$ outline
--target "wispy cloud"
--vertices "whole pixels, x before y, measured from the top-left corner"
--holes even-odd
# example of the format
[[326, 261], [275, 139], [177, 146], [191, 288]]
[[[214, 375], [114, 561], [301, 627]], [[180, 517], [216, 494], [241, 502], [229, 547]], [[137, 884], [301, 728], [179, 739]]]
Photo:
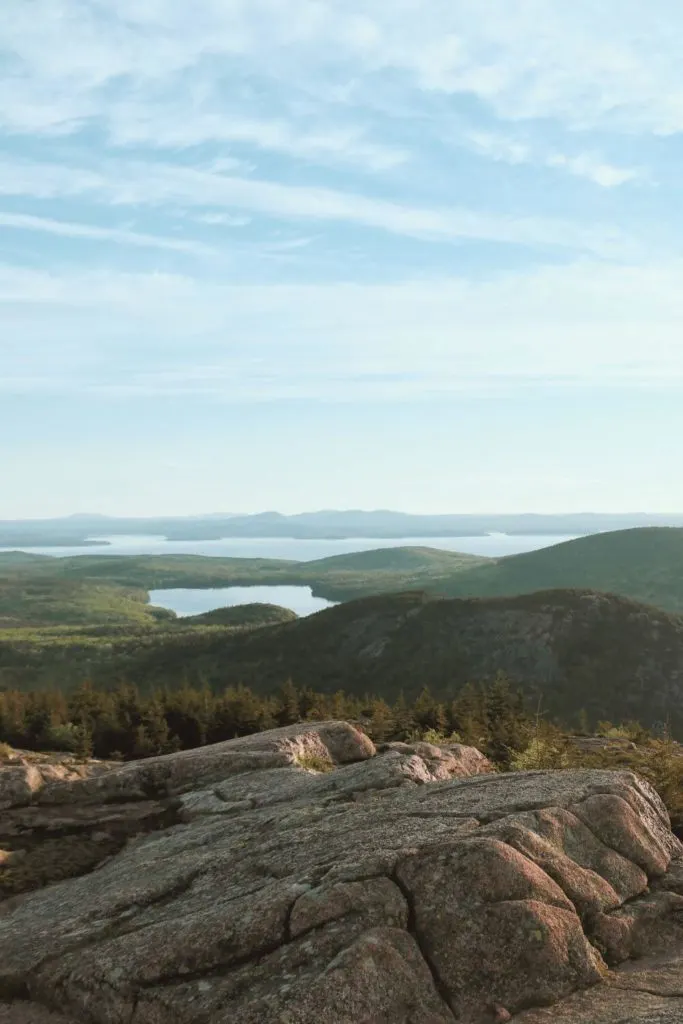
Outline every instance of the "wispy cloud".
[[604, 188], [613, 188], [638, 179], [643, 176], [639, 169], [616, 166], [603, 159], [598, 155], [587, 153], [570, 156], [564, 154], [552, 153], [547, 157], [546, 162], [548, 166], [566, 170], [571, 174], [577, 177], [584, 178]]
[[243, 227], [247, 226], [252, 222], [250, 217], [219, 212], [209, 212], [196, 215], [196, 219], [201, 222], [212, 226], [235, 227]]
[[[200, 394], [219, 396], [228, 401], [267, 401], [276, 397], [339, 398], [418, 398], [436, 394], [518, 389], [530, 385], [658, 388], [682, 385], [683, 359], [678, 327], [683, 310], [680, 286], [681, 264], [631, 268], [588, 262], [566, 267], [514, 274], [476, 283], [446, 277], [432, 282], [409, 281], [394, 285], [224, 286], [173, 275], [90, 273], [39, 274], [0, 268], [0, 296], [7, 336], [22, 341], [3, 347], [0, 378], [5, 392], [45, 387], [49, 369], [54, 369], [53, 392], [92, 390], [129, 396]], [[74, 310], [78, 315], [79, 334], [72, 333]], [[274, 322], [283, 326], [276, 335], [266, 328]]]
[[604, 256], [630, 256], [635, 252], [635, 243], [622, 232], [606, 226], [581, 225], [574, 222], [542, 217], [504, 216], [462, 208], [420, 207], [323, 187], [290, 185], [277, 182], [210, 173], [169, 164], [112, 161], [102, 163], [98, 173], [78, 168], [25, 163], [0, 170], [0, 194], [57, 198], [77, 195], [119, 205], [164, 205], [227, 208], [231, 211], [263, 214], [282, 219], [353, 224], [409, 237], [445, 242], [463, 239], [498, 242], [524, 246], [555, 248], [597, 253]]
[[247, 119], [236, 110], [225, 110], [225, 101], [216, 103], [218, 110], [199, 113], [183, 102], [171, 106], [159, 104], [146, 106], [140, 103], [116, 108], [110, 128], [111, 143], [118, 146], [144, 145], [159, 149], [187, 148], [209, 142], [238, 143], [312, 162], [356, 166], [374, 172], [386, 171], [406, 163], [411, 157], [405, 149], [371, 140], [363, 130], [357, 127], [323, 125], [316, 131], [306, 130], [290, 122], [255, 118]]
[[573, 154], [559, 153], [538, 142], [534, 143], [526, 139], [522, 140], [499, 133], [480, 131], [469, 131], [462, 136], [461, 142], [479, 154], [494, 160], [513, 165], [527, 164], [556, 169], [590, 181], [604, 188], [614, 188], [632, 181], [645, 179], [641, 168], [619, 166], [605, 159], [597, 153], [581, 152]]
[[532, 151], [526, 142], [519, 141], [499, 133], [478, 130], [480, 131], [470, 131], [463, 135], [460, 141], [478, 153], [494, 160], [503, 162], [513, 165], [524, 164], [532, 161]]
[[22, 231], [40, 232], [65, 237], [112, 242], [118, 245], [125, 245], [138, 247], [162, 249], [202, 256], [215, 255], [216, 249], [195, 241], [169, 238], [123, 229], [80, 223], [62, 221], [30, 215], [9, 213], [0, 211], [0, 226]]
[[[683, 87], [679, 66], [683, 29], [683, 12], [673, 0], [652, 0], [645, 13], [640, 4], [606, 0], [598, 6], [588, 0], [565, 4], [540, 4], [534, 0], [512, 0], [503, 7], [497, 0], [434, 0], [427, 15], [422, 0], [404, 0], [398, 5], [375, 0], [300, 0], [295, 15], [279, 0], [231, 0], [225, 3], [200, 2], [190, 10], [182, 0], [147, 5], [69, 0], [56, 7], [50, 0], [35, 0], [31, 5], [11, 4], [3, 21], [3, 39], [13, 55], [11, 86], [0, 97], [6, 127], [54, 130], [99, 115], [125, 137], [155, 134], [154, 119], [159, 116], [159, 138], [168, 130], [168, 103], [158, 103], [161, 83], [167, 101], [192, 88], [200, 134], [228, 138], [229, 120], [220, 120], [217, 87], [225, 73], [245, 108], [256, 99], [244, 85], [245, 64], [257, 82], [286, 85], [296, 95], [310, 99], [344, 95], [359, 98], [379, 85], [378, 76], [404, 76], [426, 93], [472, 93], [506, 119], [554, 118], [578, 127], [597, 124], [667, 133], [683, 128]], [[149, 118], [129, 103], [132, 94], [148, 105]], [[177, 139], [193, 130], [178, 128]]]

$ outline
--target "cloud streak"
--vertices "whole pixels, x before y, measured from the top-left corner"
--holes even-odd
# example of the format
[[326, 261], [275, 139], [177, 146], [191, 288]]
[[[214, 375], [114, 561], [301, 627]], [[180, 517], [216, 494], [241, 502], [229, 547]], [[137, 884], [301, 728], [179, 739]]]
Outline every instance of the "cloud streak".
[[0, 226], [21, 231], [39, 232], [69, 238], [110, 242], [120, 245], [147, 248], [152, 248], [184, 253], [200, 256], [215, 255], [217, 250], [196, 241], [168, 238], [134, 231], [80, 223], [60, 221], [48, 218], [31, 215], [9, 213], [0, 211]]
[[[0, 300], [8, 337], [22, 339], [3, 348], [0, 376], [4, 393], [51, 389], [55, 393], [91, 391], [128, 397], [206, 395], [230, 402], [267, 401], [282, 397], [396, 400], [440, 395], [512, 390], [532, 386], [658, 389], [682, 386], [683, 360], [678, 328], [683, 310], [680, 288], [681, 263], [638, 269], [587, 262], [564, 268], [508, 275], [476, 284], [448, 277], [434, 282], [403, 282], [399, 285], [237, 286], [203, 283], [179, 275], [94, 273], [42, 274], [0, 268]], [[282, 326], [275, 336], [268, 328], [274, 321]], [[73, 335], [74, 314], [78, 317], [79, 335]]]
[[[181, 0], [147, 4], [143, 13], [133, 3], [66, 0], [57, 7], [49, 0], [36, 0], [30, 5], [11, 4], [3, 24], [3, 37], [12, 57], [10, 86], [0, 93], [0, 109], [10, 130], [73, 130], [86, 118], [101, 118], [123, 137], [154, 135], [157, 117], [160, 142], [168, 132], [178, 141], [196, 134], [214, 138], [231, 138], [231, 113], [221, 119], [221, 97], [236, 87], [242, 106], [259, 104], [244, 86], [245, 67], [261, 84], [286, 88], [302, 100], [350, 100], [361, 108], [386, 77], [399, 76], [428, 103], [431, 93], [474, 95], [505, 120], [554, 118], [573, 127], [608, 124], [616, 129], [669, 133], [683, 128], [683, 90], [679, 62], [683, 36], [683, 13], [674, 0], [652, 0], [646, 12], [635, 0], [604, 0], [598, 7], [589, 0], [576, 0], [570, 5], [542, 4], [535, 0], [510, 0], [503, 9], [497, 0], [431, 0], [427, 14], [421, 0], [404, 0], [391, 6], [382, 0], [299, 0], [296, 16], [279, 0], [203, 0], [190, 10]], [[168, 118], [189, 88], [192, 92], [199, 128], [171, 128]], [[257, 131], [259, 145], [289, 146], [288, 129], [277, 129], [275, 140], [265, 137], [274, 130], [264, 122]], [[222, 73], [216, 74], [216, 63], [233, 71], [227, 90], [221, 91]], [[139, 110], [130, 100], [131, 94], [142, 101]], [[358, 158], [374, 157], [360, 148]]]
[[581, 152], [573, 154], [560, 153], [530, 142], [501, 134], [483, 131], [469, 131], [462, 137], [462, 143], [478, 154], [496, 161], [515, 166], [527, 164], [556, 169], [587, 180], [604, 188], [614, 188], [643, 178], [643, 173], [639, 168], [618, 166], [608, 161], [598, 154], [589, 152]]
[[634, 241], [620, 231], [606, 226], [587, 226], [551, 218], [496, 215], [467, 209], [419, 207], [324, 187], [291, 185], [158, 163], [111, 161], [102, 164], [99, 173], [80, 168], [23, 163], [0, 168], [0, 194], [56, 198], [80, 196], [89, 200], [126, 206], [168, 206], [225, 209], [235, 214], [259, 214], [286, 220], [345, 223], [418, 239], [447, 243], [460, 240], [493, 241], [515, 245], [584, 251], [603, 256], [630, 257], [637, 250]]

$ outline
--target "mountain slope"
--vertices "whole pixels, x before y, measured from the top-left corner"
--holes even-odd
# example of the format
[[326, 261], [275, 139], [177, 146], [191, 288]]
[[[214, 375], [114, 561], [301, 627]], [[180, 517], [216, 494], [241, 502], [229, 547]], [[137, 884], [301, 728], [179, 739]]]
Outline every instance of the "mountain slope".
[[384, 548], [336, 555], [303, 563], [305, 570], [309, 575], [315, 576], [322, 571], [327, 572], [362, 571], [403, 572], [425, 572], [436, 571], [441, 574], [488, 564], [489, 558], [453, 551], [421, 546], [407, 546]]
[[221, 607], [192, 616], [183, 616], [177, 619], [177, 624], [183, 628], [194, 625], [219, 625], [236, 627], [249, 626], [262, 626], [290, 622], [298, 618], [297, 614], [289, 609], [276, 605], [265, 603], [253, 603], [249, 604]]
[[683, 733], [683, 618], [620, 598], [586, 591], [551, 591], [516, 597], [481, 600], [449, 600], [418, 593], [393, 594], [353, 601], [293, 622], [250, 630], [211, 626], [146, 630], [135, 636], [49, 634], [0, 637], [0, 685], [31, 689], [65, 679], [70, 687], [87, 678], [100, 685], [114, 685], [126, 678], [144, 688], [205, 683], [219, 691], [229, 684], [243, 683], [267, 693], [290, 678], [298, 685], [334, 694], [339, 688], [360, 695], [369, 692], [394, 700], [401, 692], [412, 698], [426, 685], [445, 700], [454, 696], [466, 683], [491, 680], [501, 671], [523, 688], [534, 708], [540, 699], [543, 712], [574, 722], [583, 707], [594, 720], [635, 718], [649, 726], [666, 721]]
[[462, 571], [443, 584], [443, 592], [450, 596], [503, 596], [559, 588], [585, 588], [618, 594], [675, 611], [683, 611], [683, 529], [658, 527], [636, 529], [593, 535], [539, 550], [496, 560]]
[[[550, 589], [586, 589], [615, 594], [677, 612], [683, 612], [683, 528], [653, 527], [597, 534], [523, 554], [493, 559], [425, 547], [392, 548], [337, 556], [310, 562], [292, 562], [263, 559], [217, 559], [195, 556], [121, 558], [84, 556], [58, 560], [65, 575], [82, 579], [95, 578], [130, 586], [201, 586], [257, 583], [310, 585], [315, 595], [336, 601], [346, 601], [367, 595], [418, 589], [449, 597], [481, 597], [510, 596]], [[46, 572], [43, 562], [34, 571]]]
[[552, 591], [517, 597], [482, 600], [439, 600], [420, 594], [390, 595], [348, 603], [284, 627], [249, 636], [236, 636], [227, 643], [221, 660], [226, 678], [266, 690], [291, 675], [295, 682], [331, 692], [339, 688], [358, 693], [372, 691], [393, 699], [402, 691], [412, 697], [426, 684], [447, 698], [467, 682], [491, 679], [501, 670], [553, 715], [576, 715], [582, 707], [594, 718], [636, 718], [648, 724], [670, 720], [677, 728], [683, 726], [683, 619], [618, 597], [582, 591]]
[[645, 528], [593, 535], [521, 555], [492, 559], [425, 547], [388, 548], [345, 554], [309, 562], [255, 558], [217, 558], [193, 555], [136, 556], [87, 556], [39, 559], [10, 559], [0, 564], [0, 585], [13, 585], [24, 591], [26, 581], [33, 580], [52, 585], [58, 603], [60, 583], [102, 584], [145, 590], [169, 588], [268, 585], [299, 585], [311, 587], [315, 595], [333, 601], [348, 601], [368, 595], [417, 590], [448, 597], [481, 597], [510, 596], [551, 589], [588, 589], [617, 595], [683, 613], [683, 528]]
[[122, 626], [155, 626], [175, 620], [175, 614], [165, 609], [153, 607], [147, 603], [147, 594], [144, 589], [75, 581], [54, 581], [30, 577], [26, 579], [0, 578], [0, 637], [3, 630], [23, 627], [111, 625]]

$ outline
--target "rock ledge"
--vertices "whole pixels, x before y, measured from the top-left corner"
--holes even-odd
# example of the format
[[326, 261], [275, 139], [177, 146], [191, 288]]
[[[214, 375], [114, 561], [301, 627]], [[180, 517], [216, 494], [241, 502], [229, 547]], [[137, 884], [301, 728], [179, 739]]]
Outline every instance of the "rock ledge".
[[[673, 952], [683, 940], [683, 854], [658, 795], [629, 772], [580, 771], [495, 774], [481, 753], [458, 745], [441, 749], [425, 743], [391, 744], [377, 752], [369, 738], [345, 722], [295, 726], [192, 751], [125, 765], [95, 777], [33, 785], [2, 814], [8, 857], [27, 864], [52, 827], [57, 845], [69, 834], [81, 844], [116, 834], [114, 847], [81, 874], [0, 903], [0, 1024], [42, 1024], [41, 1012], [58, 1011], [79, 1024], [427, 1024], [499, 1022], [605, 1024], [682, 1020], [683, 982]], [[0, 800], [8, 800], [0, 769]], [[630, 999], [634, 1016], [623, 1018]]]

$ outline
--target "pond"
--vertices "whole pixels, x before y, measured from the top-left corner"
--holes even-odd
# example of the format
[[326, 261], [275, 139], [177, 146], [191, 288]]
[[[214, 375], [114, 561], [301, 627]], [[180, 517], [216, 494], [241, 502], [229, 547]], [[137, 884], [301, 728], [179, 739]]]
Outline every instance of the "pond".
[[265, 603], [278, 605], [290, 609], [300, 616], [306, 616], [333, 606], [334, 603], [313, 595], [310, 586], [258, 586], [203, 589], [186, 588], [155, 590], [150, 592], [150, 601], [153, 605], [169, 609], [181, 616], [198, 615], [218, 608], [255, 603]]

